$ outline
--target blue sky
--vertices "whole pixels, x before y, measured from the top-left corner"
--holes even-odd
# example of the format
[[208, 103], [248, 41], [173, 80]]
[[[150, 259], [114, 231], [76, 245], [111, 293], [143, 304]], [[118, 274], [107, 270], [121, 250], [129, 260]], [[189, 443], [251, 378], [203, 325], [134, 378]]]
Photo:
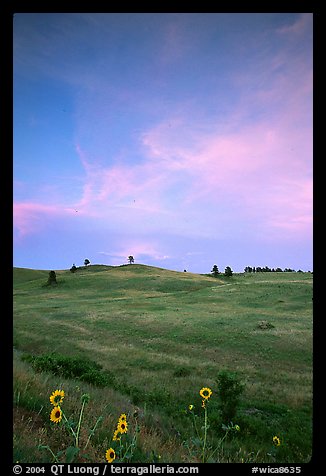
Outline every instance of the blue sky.
[[227, 266], [241, 272], [246, 265], [312, 270], [312, 13], [177, 14], [16, 13], [14, 19], [14, 266], [41, 269], [65, 269], [83, 264], [85, 257], [93, 263], [117, 265], [126, 263], [130, 254], [137, 262], [171, 269], [207, 273], [216, 263], [221, 271]]

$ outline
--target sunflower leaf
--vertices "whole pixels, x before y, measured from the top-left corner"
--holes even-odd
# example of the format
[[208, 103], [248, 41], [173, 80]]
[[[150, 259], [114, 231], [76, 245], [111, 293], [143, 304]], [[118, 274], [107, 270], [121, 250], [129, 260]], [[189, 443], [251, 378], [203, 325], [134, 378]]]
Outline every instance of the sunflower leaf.
[[80, 449], [77, 447], [68, 447], [66, 450], [66, 463], [72, 463], [79, 452]]
[[195, 446], [200, 447], [202, 446], [202, 442], [200, 438], [194, 437], [192, 438], [191, 439], [191, 443]]

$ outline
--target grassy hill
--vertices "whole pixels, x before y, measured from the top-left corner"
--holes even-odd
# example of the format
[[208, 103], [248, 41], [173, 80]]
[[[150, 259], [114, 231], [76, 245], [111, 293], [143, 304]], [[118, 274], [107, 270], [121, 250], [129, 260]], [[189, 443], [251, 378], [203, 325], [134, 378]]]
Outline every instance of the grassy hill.
[[[37, 449], [36, 441], [47, 441], [52, 438], [54, 447], [59, 445], [58, 436], [53, 436], [51, 424], [58, 433], [58, 425], [49, 423], [49, 395], [57, 388], [64, 388], [67, 394], [64, 405], [74, 414], [78, 405], [78, 392], [89, 393], [92, 398], [85, 423], [91, 426], [100, 414], [105, 419], [88, 448], [94, 461], [104, 461], [105, 449], [110, 445], [115, 419], [122, 411], [131, 416], [137, 407], [140, 429], [133, 461], [191, 462], [198, 461], [198, 436], [193, 428], [193, 416], [198, 423], [203, 415], [199, 390], [209, 386], [213, 392], [209, 408], [211, 424], [208, 433], [213, 461], [304, 462], [311, 457], [312, 341], [312, 273], [271, 273], [237, 274], [229, 278], [176, 272], [148, 266], [134, 264], [116, 267], [98, 265], [80, 268], [74, 274], [67, 270], [56, 271], [58, 286], [45, 286], [49, 272], [14, 268], [14, 335], [15, 461], [51, 461], [49, 455]], [[236, 417], [241, 431], [229, 435], [219, 444], [225, 433], [221, 430], [219, 390], [217, 378], [221, 369], [234, 373], [245, 384]], [[55, 374], [50, 353], [65, 359], [65, 368], [74, 368], [76, 357], [81, 362], [91, 362], [102, 370], [94, 370], [94, 375], [105, 376], [102, 387], [72, 374]], [[273, 449], [272, 437], [278, 435], [282, 444]], [[30, 427], [25, 428], [26, 411], [31, 419], [33, 440]], [[41, 361], [49, 364], [39, 372], [36, 363]], [[195, 405], [194, 415], [187, 410], [190, 403]]]

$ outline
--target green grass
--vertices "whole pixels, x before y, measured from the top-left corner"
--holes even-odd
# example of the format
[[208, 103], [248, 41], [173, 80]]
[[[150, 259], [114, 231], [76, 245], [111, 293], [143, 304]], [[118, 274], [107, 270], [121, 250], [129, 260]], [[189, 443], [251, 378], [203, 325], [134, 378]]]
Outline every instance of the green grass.
[[[51, 354], [61, 355], [67, 367], [75, 360], [91, 362], [110, 377], [103, 389], [95, 385], [88, 387], [88, 393], [95, 395], [94, 413], [99, 415], [106, 404], [120, 412], [137, 404], [144, 414], [142, 441], [142, 461], [150, 460], [151, 448], [166, 461], [194, 461], [194, 457], [185, 450], [185, 442], [190, 441], [193, 432], [191, 421], [184, 411], [190, 403], [195, 403], [200, 415], [199, 388], [209, 386], [213, 391], [210, 407], [212, 421], [210, 438], [213, 445], [221, 436], [221, 424], [219, 420], [217, 374], [222, 369], [237, 373], [246, 385], [236, 417], [242, 431], [235, 437], [228, 439], [218, 456], [224, 461], [270, 461], [271, 437], [281, 435], [283, 445], [277, 449], [277, 462], [304, 462], [311, 458], [312, 370], [312, 273], [271, 273], [237, 274], [229, 278], [183, 273], [135, 264], [118, 267], [92, 266], [80, 269], [74, 274], [64, 270], [56, 271], [58, 286], [45, 287], [48, 271], [14, 269], [14, 347], [18, 353], [14, 361], [19, 370], [14, 383], [20, 388], [20, 399], [16, 408], [32, 411], [47, 424], [48, 417], [39, 412], [42, 405], [48, 405], [48, 395], [63, 382], [71, 387], [91, 385], [73, 374], [53, 376], [49, 362], [47, 374], [37, 372], [31, 362], [22, 362], [19, 356], [28, 354], [46, 362]], [[37, 396], [34, 410], [27, 404], [29, 391], [21, 389], [21, 379], [36, 382], [41, 391], [43, 404]], [[95, 456], [103, 455], [104, 434], [94, 451]], [[29, 462], [30, 452], [22, 460]], [[262, 322], [271, 324], [265, 329]]]

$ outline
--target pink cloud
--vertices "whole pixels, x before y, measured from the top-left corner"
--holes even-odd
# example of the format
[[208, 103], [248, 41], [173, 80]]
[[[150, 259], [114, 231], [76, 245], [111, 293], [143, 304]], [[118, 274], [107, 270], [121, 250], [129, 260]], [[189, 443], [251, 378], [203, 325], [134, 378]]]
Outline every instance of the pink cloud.
[[[303, 127], [298, 129], [291, 124], [292, 111], [288, 110], [278, 121], [260, 122], [233, 131], [215, 132], [211, 129], [207, 132], [191, 122], [175, 115], [143, 133], [140, 137], [144, 158], [142, 162], [127, 164], [121, 161], [105, 166], [88, 159], [85, 152], [78, 149], [86, 174], [83, 195], [77, 206], [85, 214], [110, 221], [113, 226], [125, 226], [127, 221], [130, 229], [136, 229], [141, 222], [143, 229], [150, 230], [156, 228], [173, 226], [175, 231], [180, 227], [183, 233], [189, 233], [197, 227], [197, 233], [205, 233], [208, 216], [213, 214], [216, 220], [225, 223], [229, 220], [236, 220], [235, 216], [259, 222], [261, 230], [281, 230], [295, 233], [301, 230], [309, 233], [312, 213], [312, 186], [311, 182], [312, 168], [311, 131]], [[182, 219], [186, 216], [190, 217], [187, 224]]]
[[[219, 203], [224, 207], [228, 204], [240, 207], [237, 215], [246, 214], [251, 218], [257, 217], [263, 228], [269, 229], [274, 227], [297, 231], [310, 228], [312, 212], [312, 186], [311, 182], [312, 166], [311, 160], [312, 156], [310, 132], [303, 129], [296, 130], [284, 120], [279, 123], [258, 123], [235, 132], [226, 134], [196, 134], [196, 140], [191, 150], [182, 137], [181, 141], [174, 133], [171, 137], [165, 123], [145, 135], [144, 144], [148, 149], [148, 153], [168, 171], [182, 171], [181, 177], [187, 180], [189, 186], [183, 198], [183, 205], [196, 208], [197, 204], [215, 206], [217, 217], [219, 213]], [[189, 134], [193, 133], [188, 126]], [[194, 142], [194, 133], [191, 140]]]
[[122, 162], [112, 165], [104, 166], [94, 161], [91, 168], [88, 163], [91, 161], [85, 159], [86, 153], [79, 150], [81, 158], [82, 165], [86, 164], [85, 169], [86, 174], [82, 198], [76, 206], [89, 215], [94, 216], [103, 216], [103, 214], [112, 213], [118, 209], [121, 213], [121, 208], [129, 207], [138, 212], [142, 210], [154, 213], [161, 211], [161, 194], [164, 187], [164, 182], [166, 177], [163, 169], [157, 163], [150, 161], [127, 165]]
[[288, 178], [279, 181], [266, 195], [265, 202], [269, 204], [269, 214], [266, 220], [266, 226], [270, 230], [274, 230], [275, 233], [285, 232], [290, 233], [290, 237], [297, 233], [303, 239], [303, 235], [312, 236], [313, 214], [313, 182], [311, 178], [297, 180]]
[[46, 225], [47, 220], [56, 217], [71, 215], [76, 213], [75, 208], [69, 208], [32, 202], [15, 202], [13, 205], [13, 217], [14, 229], [17, 233], [17, 238], [22, 238], [28, 235], [36, 233]]

